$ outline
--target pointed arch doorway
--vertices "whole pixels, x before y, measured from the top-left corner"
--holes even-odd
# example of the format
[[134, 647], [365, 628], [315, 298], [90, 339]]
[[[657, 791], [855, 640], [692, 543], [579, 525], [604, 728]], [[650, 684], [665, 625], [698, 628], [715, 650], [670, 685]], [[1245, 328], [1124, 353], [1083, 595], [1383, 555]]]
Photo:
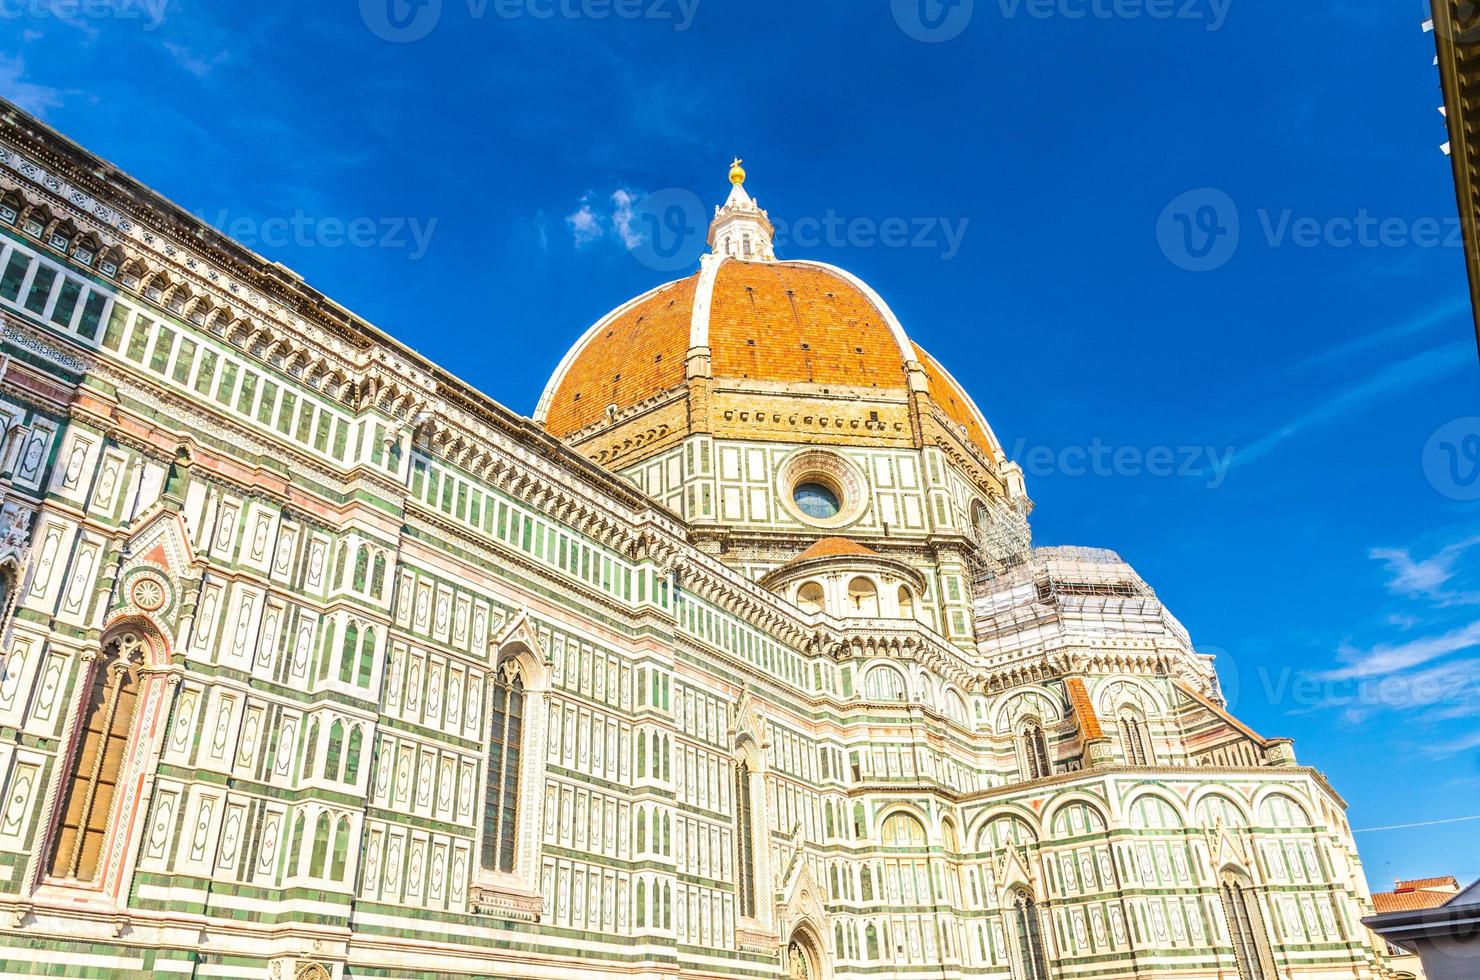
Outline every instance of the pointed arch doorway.
[[786, 946], [785, 976], [790, 980], [826, 980], [829, 976], [822, 950], [823, 948], [812, 930], [803, 925], [794, 931]]

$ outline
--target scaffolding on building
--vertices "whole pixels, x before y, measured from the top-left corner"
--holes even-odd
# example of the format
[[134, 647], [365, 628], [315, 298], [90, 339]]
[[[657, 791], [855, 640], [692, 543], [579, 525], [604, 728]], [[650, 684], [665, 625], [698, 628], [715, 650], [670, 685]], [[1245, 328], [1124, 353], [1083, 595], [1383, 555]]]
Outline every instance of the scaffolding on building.
[[1066, 630], [1085, 635], [1167, 634], [1190, 648], [1186, 630], [1165, 608], [1155, 593], [1116, 553], [1103, 549], [1079, 547], [1045, 547], [1032, 550], [1028, 559], [983, 578], [975, 594], [975, 615], [978, 640], [984, 652], [1006, 652], [1048, 640]]

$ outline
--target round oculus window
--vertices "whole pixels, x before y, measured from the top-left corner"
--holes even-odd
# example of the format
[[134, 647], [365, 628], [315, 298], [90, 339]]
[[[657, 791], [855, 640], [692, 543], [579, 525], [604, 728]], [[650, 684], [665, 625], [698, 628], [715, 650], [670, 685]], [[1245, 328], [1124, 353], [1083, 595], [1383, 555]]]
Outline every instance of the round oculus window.
[[812, 519], [827, 520], [836, 517], [842, 508], [838, 495], [830, 488], [818, 482], [805, 482], [798, 485], [793, 492], [793, 499], [800, 511]]

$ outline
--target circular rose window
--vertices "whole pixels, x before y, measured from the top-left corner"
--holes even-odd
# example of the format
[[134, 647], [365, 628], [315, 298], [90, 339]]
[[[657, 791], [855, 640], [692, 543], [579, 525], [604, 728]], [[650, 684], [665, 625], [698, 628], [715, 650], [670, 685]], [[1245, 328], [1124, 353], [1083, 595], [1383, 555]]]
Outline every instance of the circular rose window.
[[145, 577], [137, 580], [131, 588], [131, 595], [133, 603], [142, 610], [146, 612], [153, 612], [159, 610], [165, 603], [167, 593], [163, 584], [155, 578]]
[[823, 450], [804, 450], [795, 454], [783, 463], [777, 474], [777, 492], [785, 509], [801, 523], [828, 528], [842, 527], [859, 519], [866, 510], [869, 496], [863, 476], [858, 467], [839, 454]]

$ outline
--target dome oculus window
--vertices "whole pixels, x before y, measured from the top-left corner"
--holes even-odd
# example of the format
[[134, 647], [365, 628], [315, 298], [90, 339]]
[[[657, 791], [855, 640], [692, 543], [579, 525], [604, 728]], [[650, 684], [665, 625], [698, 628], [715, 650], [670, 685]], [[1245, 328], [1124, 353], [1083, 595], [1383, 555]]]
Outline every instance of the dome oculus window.
[[863, 474], [858, 468], [836, 453], [813, 449], [796, 453], [781, 465], [775, 478], [778, 501], [796, 521], [818, 527], [839, 528], [859, 519], [865, 510], [868, 502]]
[[841, 509], [841, 503], [837, 494], [830, 488], [822, 484], [808, 481], [797, 485], [793, 492], [793, 499], [800, 511], [807, 516], [815, 519], [828, 520], [837, 516]]

